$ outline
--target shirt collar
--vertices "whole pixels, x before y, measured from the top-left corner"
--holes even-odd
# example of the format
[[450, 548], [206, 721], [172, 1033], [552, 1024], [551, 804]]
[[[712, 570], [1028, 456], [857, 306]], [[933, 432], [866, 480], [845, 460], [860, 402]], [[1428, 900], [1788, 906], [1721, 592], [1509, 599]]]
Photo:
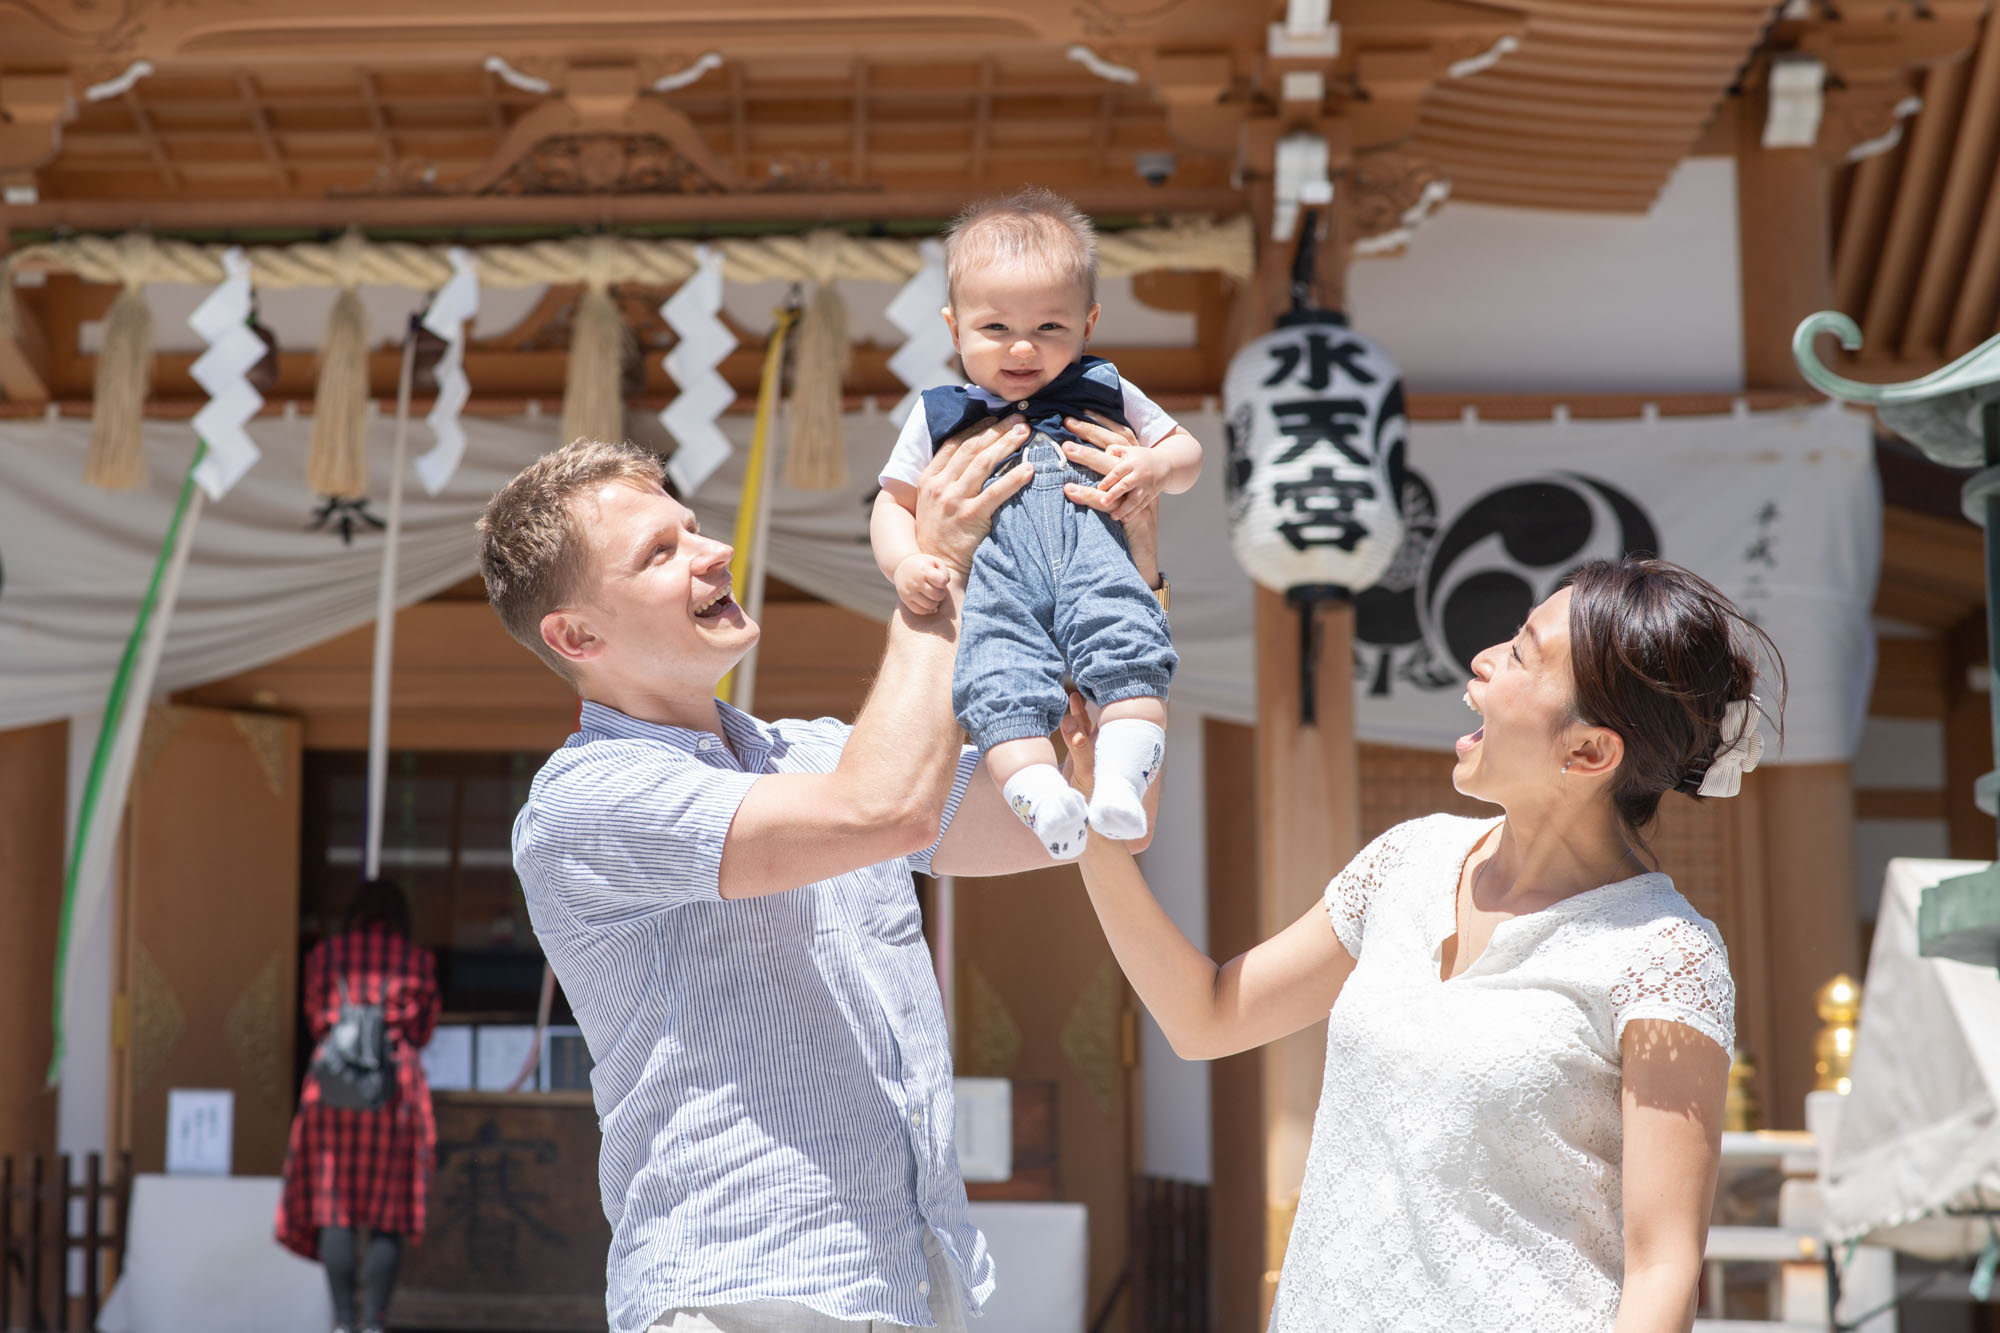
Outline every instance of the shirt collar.
[[649, 740], [689, 753], [710, 753], [725, 749], [735, 753], [745, 771], [758, 771], [782, 739], [764, 723], [718, 698], [716, 703], [727, 744], [711, 733], [636, 719], [612, 707], [589, 700], [583, 700], [577, 730], [593, 738]]

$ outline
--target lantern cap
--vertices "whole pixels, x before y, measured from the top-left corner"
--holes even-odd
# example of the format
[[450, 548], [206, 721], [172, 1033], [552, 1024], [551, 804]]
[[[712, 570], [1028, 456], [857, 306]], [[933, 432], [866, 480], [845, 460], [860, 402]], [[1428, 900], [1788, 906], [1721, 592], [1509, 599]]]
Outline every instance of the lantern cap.
[[1350, 324], [1345, 312], [1300, 306], [1278, 316], [1274, 326], [1281, 328], [1295, 327], [1307, 325], [1333, 325], [1345, 328]]

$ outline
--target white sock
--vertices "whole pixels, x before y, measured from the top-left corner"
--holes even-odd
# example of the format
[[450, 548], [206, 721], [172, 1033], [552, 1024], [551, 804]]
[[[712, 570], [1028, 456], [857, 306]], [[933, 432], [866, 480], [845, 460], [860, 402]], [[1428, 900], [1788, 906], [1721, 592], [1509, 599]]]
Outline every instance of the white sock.
[[1142, 798], [1158, 772], [1164, 755], [1165, 735], [1161, 726], [1138, 719], [1119, 719], [1103, 723], [1097, 734], [1095, 748], [1095, 786], [1088, 812], [1089, 826], [1110, 839], [1129, 840], [1144, 836], [1148, 826]]
[[1089, 811], [1083, 796], [1069, 785], [1055, 765], [1043, 763], [1030, 765], [1018, 771], [1004, 784], [1003, 793], [1008, 805], [1035, 833], [1054, 859], [1061, 861], [1075, 860], [1082, 853], [1086, 841]]

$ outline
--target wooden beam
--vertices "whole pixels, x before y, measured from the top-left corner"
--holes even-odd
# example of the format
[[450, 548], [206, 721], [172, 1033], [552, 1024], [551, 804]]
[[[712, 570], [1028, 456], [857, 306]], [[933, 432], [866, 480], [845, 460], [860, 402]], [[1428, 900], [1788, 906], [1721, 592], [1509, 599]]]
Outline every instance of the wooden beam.
[[262, 148], [273, 172], [282, 187], [289, 188], [293, 182], [293, 177], [263, 108], [259, 101], [252, 75], [241, 70], [237, 75], [237, 85], [250, 116], [256, 137]]
[[39, 320], [22, 292], [13, 292], [12, 326], [0, 328], [0, 394], [10, 402], [34, 406], [46, 403], [50, 397], [51, 374], [49, 345]]
[[1996, 311], [2000, 311], [2000, 171], [1996, 173], [1982, 209], [1974, 242], [1965, 268], [1959, 300], [1948, 327], [1943, 350], [1945, 358], [1954, 359], [1972, 350], [1996, 330]]
[[1931, 228], [1943, 183], [1944, 169], [1968, 81], [1970, 61], [1961, 59], [1930, 70], [1924, 82], [1925, 105], [1911, 128], [1907, 156], [1862, 327], [1864, 344], [1887, 350], [1901, 345], [1918, 269], [1931, 238]]
[[1965, 263], [1982, 202], [1993, 180], [1996, 154], [2000, 154], [2000, 23], [1989, 17], [1976, 56], [1953, 67], [1970, 70], [1958, 131], [1923, 258], [1910, 313], [1902, 335], [1901, 352], [1906, 359], [1941, 355], [1948, 318], [1964, 298], [1984, 306], [1991, 292], [1971, 293], [1964, 288]]
[[986, 179], [992, 132], [995, 63], [991, 55], [984, 55], [980, 60], [972, 129], [972, 145], [968, 171], [975, 182], [982, 182]]
[[[589, 196], [421, 196], [402, 198], [177, 198], [65, 199], [9, 208], [8, 224], [18, 234], [64, 230], [101, 233], [147, 227], [159, 232], [345, 228], [426, 229], [462, 232], [469, 227], [486, 228], [743, 224], [762, 223], [810, 225], [820, 222], [938, 220], [951, 218], [964, 203], [962, 191], [935, 188], [885, 191]], [[1244, 211], [1243, 192], [1226, 186], [1150, 186], [1135, 179], [1128, 184], [1077, 186], [1068, 195], [1086, 212], [1096, 216], [1190, 213], [1229, 217]]]
[[1858, 320], [1865, 314], [1865, 304], [1875, 278], [1882, 239], [1894, 201], [1894, 183], [1901, 159], [1901, 147], [1868, 157], [1853, 167], [1834, 260], [1833, 308]]
[[150, 112], [142, 101], [136, 87], [127, 90], [122, 99], [133, 121], [140, 139], [150, 161], [168, 189], [178, 188], [182, 184], [182, 180], [153, 122]]

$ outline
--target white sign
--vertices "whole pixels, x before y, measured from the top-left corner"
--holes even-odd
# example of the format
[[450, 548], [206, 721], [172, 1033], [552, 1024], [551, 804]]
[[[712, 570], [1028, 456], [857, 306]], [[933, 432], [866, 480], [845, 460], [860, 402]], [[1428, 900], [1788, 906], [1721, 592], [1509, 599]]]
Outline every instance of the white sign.
[[1012, 1176], [1012, 1133], [1011, 1082], [1005, 1079], [983, 1078], [959, 1078], [954, 1080], [956, 1097], [955, 1146], [964, 1181], [1005, 1181]]
[[[533, 1025], [479, 1025], [476, 1030], [475, 1045], [474, 1085], [478, 1091], [506, 1091], [520, 1075], [535, 1047], [535, 1029]], [[532, 1074], [523, 1088], [534, 1091], [537, 1083]]]
[[436, 1027], [430, 1041], [421, 1052], [421, 1062], [428, 1084], [433, 1091], [467, 1091], [473, 1088], [473, 1028], [469, 1025], [455, 1024]]
[[168, 1127], [165, 1171], [171, 1175], [230, 1175], [232, 1164], [234, 1092], [226, 1089], [170, 1089], [168, 1096]]

